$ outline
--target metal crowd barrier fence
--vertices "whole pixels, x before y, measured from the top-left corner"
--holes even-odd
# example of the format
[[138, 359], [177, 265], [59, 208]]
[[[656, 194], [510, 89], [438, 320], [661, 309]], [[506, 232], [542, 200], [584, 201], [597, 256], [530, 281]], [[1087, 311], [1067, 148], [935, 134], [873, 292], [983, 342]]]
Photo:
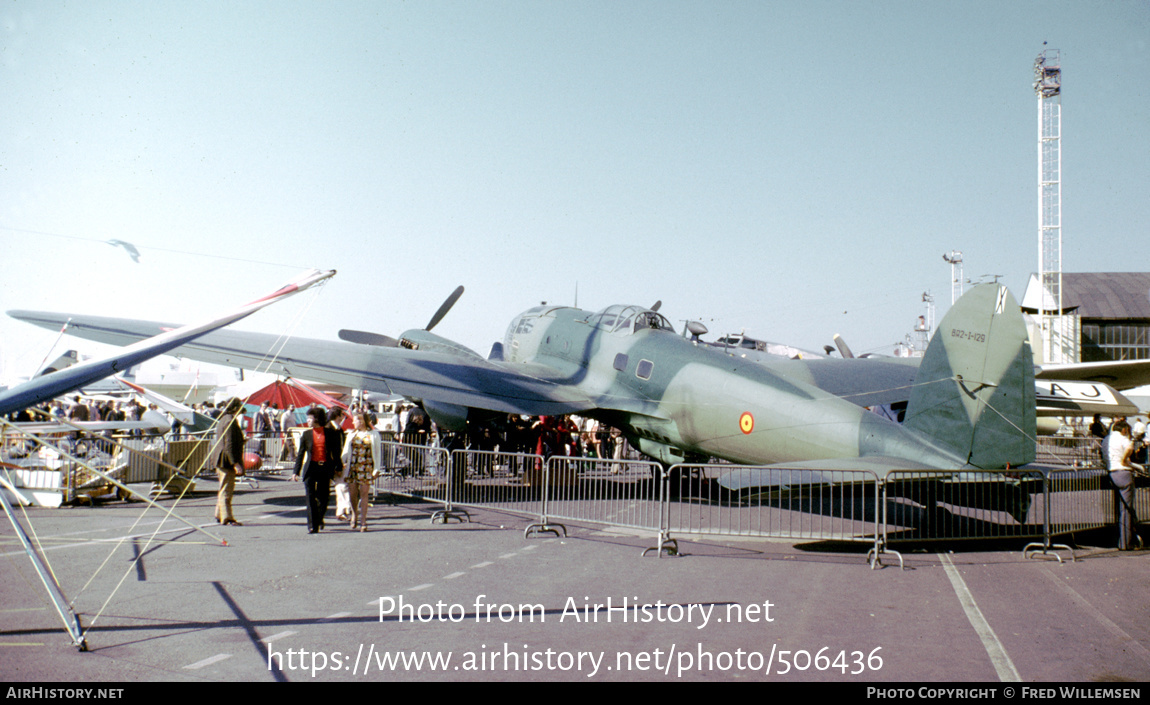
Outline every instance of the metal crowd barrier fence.
[[383, 458], [379, 475], [372, 484], [373, 494], [388, 493], [442, 503], [450, 510], [449, 479], [450, 456], [447, 450], [435, 447], [403, 443], [381, 443]]
[[[293, 467], [296, 458], [300, 434], [307, 431], [309, 427], [290, 427], [287, 431], [265, 431], [255, 432], [245, 437], [245, 453], [256, 453], [261, 457], [262, 461], [260, 470], [267, 474]], [[208, 439], [209, 444], [214, 440], [210, 435]]]
[[[881, 477], [873, 472], [767, 468], [723, 464], [677, 465], [664, 471], [657, 463], [559, 456], [549, 457], [492, 451], [447, 451], [413, 444], [384, 443], [384, 473], [375, 483], [376, 489], [445, 504], [434, 518], [451, 519], [461, 507], [479, 507], [539, 518], [525, 530], [525, 536], [544, 531], [567, 534], [563, 521], [651, 531], [659, 536], [656, 551], [678, 553], [674, 535], [697, 534], [800, 539], [873, 543], [868, 557], [873, 567], [891, 544], [908, 541], [922, 542], [979, 539], [1037, 539], [1025, 549], [1072, 549], [1052, 544], [1052, 537], [1113, 524], [1115, 498], [1104, 470], [923, 471], [891, 471]], [[1135, 504], [1140, 517], [1150, 515], [1150, 488], [1142, 487]]]
[[1101, 439], [1087, 436], [1041, 436], [1037, 438], [1035, 463], [1046, 466], [1073, 468], [1104, 467], [1104, 460], [1101, 456]]
[[887, 472], [883, 485], [883, 510], [884, 542], [903, 540], [927, 541], [934, 540], [1020, 538], [1040, 537], [1044, 535], [1045, 509], [1043, 499], [1046, 493], [1044, 472], [1038, 471], [895, 471]]
[[124, 484], [152, 483], [152, 494], [182, 491], [206, 456], [206, 448], [193, 441], [170, 441], [159, 435], [145, 436], [122, 434], [111, 436], [88, 433], [47, 434], [41, 443], [30, 435], [6, 429], [0, 447], [0, 460], [12, 466], [8, 477], [14, 488], [27, 490], [37, 498], [37, 502], [50, 506], [107, 496], [126, 497], [126, 493], [112, 481]]
[[[1091, 469], [1071, 471], [1055, 470], [1049, 472], [1049, 501], [1052, 506], [1051, 536], [1116, 525], [1120, 499], [1107, 471], [1100, 468]], [[1150, 522], [1150, 478], [1143, 473], [1134, 475], [1135, 489], [1133, 506], [1136, 524]]]
[[472, 450], [456, 450], [451, 455], [449, 480], [451, 506], [479, 507], [532, 516], [540, 515], [543, 492], [543, 474], [544, 460], [542, 456], [530, 454]]
[[[1025, 556], [1039, 553], [1050, 554], [1062, 562], [1061, 556], [1049, 553], [1055, 549], [1069, 551], [1074, 561], [1073, 547], [1054, 543], [1054, 537], [1115, 525], [1118, 499], [1107, 472], [1100, 469], [1037, 469], [1019, 471], [890, 472], [884, 483], [883, 545], [902, 540], [920, 541], [1013, 538], [1037, 539], [1022, 550]], [[1140, 522], [1150, 518], [1150, 478], [1136, 478], [1135, 512]]]
[[[19, 503], [30, 502], [47, 506], [54, 506], [73, 501], [74, 494], [73, 489], [77, 481], [81, 466], [65, 457], [56, 449], [41, 444], [29, 434], [22, 432], [13, 425], [0, 422], [0, 460], [4, 465], [0, 472], [6, 485], [11, 487]], [[44, 440], [70, 452], [77, 450], [73, 434], [43, 434]]]
[[1143, 475], [1135, 476], [1135, 493], [1134, 508], [1136, 516], [1136, 524], [1150, 522], [1150, 477]]
[[553, 456], [548, 459], [542, 481], [544, 490], [539, 522], [528, 527], [526, 534], [541, 532], [566, 533], [566, 527], [553, 521], [557, 519], [586, 523], [604, 524], [616, 527], [648, 530], [659, 533], [661, 547], [664, 539], [663, 507], [665, 488], [659, 463], [633, 460], [615, 460], [560, 456]]
[[673, 466], [670, 470], [666, 531], [675, 533], [787, 538], [873, 543], [878, 548], [878, 479], [875, 473], [866, 471], [817, 471], [805, 469], [783, 469], [733, 465], [684, 465]]
[[1047, 473], [1047, 503], [1049, 507], [1051, 536], [1099, 528], [1114, 523], [1115, 511], [1113, 494], [1108, 472], [1102, 469], [1054, 470]]
[[[291, 467], [294, 463], [299, 445], [299, 436], [311, 428], [304, 426], [296, 426], [283, 431], [265, 431], [253, 432], [245, 437], [245, 453], [258, 453], [263, 460], [263, 468], [269, 471]], [[381, 440], [388, 443], [394, 439], [396, 434], [392, 432], [380, 432]], [[213, 435], [209, 432], [206, 437], [208, 443], [212, 443]]]
[[659, 464], [650, 462], [557, 456], [546, 459], [541, 455], [477, 450], [457, 450], [449, 454], [443, 449], [415, 444], [384, 442], [380, 476], [372, 483], [375, 493], [390, 493], [444, 504], [444, 509], [433, 516], [433, 520], [449, 520], [467, 512], [466, 507], [491, 509], [536, 518], [537, 522], [527, 527], [526, 535], [542, 531], [566, 533], [566, 528], [552, 520], [569, 520], [659, 531], [661, 485]]
[[160, 467], [159, 462], [164, 451], [165, 443], [162, 438], [129, 437], [122, 439], [112, 458], [110, 474], [126, 484], [158, 481], [160, 477]]

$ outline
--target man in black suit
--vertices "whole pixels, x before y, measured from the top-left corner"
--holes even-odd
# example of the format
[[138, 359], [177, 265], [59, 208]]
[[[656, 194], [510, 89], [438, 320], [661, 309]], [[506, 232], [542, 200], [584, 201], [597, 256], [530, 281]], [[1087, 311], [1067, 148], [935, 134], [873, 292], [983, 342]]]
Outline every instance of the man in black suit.
[[[327, 414], [323, 407], [313, 406], [308, 413], [310, 429], [301, 434], [301, 440], [294, 467], [293, 481], [299, 480], [302, 473], [307, 503], [308, 533], [315, 533], [324, 527], [324, 517], [328, 508], [330, 496], [330, 483], [334, 475], [342, 471], [340, 432], [326, 426]], [[309, 458], [305, 467], [304, 460], [305, 455]]]

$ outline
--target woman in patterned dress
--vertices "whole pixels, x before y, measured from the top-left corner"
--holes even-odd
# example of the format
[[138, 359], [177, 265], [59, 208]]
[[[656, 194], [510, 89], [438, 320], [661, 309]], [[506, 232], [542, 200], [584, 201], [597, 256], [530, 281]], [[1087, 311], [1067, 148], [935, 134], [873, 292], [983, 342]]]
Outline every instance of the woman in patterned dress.
[[371, 426], [367, 415], [363, 412], [353, 413], [354, 429], [347, 437], [342, 452], [352, 507], [350, 522], [350, 528], [365, 532], [368, 502], [370, 495], [370, 481], [379, 474], [382, 455], [380, 434]]

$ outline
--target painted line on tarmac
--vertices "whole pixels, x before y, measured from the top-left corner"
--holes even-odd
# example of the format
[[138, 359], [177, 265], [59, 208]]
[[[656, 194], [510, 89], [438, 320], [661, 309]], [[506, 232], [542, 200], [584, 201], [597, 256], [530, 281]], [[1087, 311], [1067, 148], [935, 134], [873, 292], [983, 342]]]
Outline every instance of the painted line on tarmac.
[[339, 612], [337, 613], [320, 618], [318, 621], [330, 621], [343, 618], [352, 614], [349, 612]]
[[44, 611], [49, 608], [43, 607], [33, 607], [31, 608], [18, 608], [6, 609], [0, 610], [0, 614], [7, 613], [21, 612], [38, 611]]
[[1127, 649], [1137, 655], [1145, 662], [1150, 664], [1150, 652], [1134, 638], [1115, 623], [1109, 619], [1074, 589], [1060, 579], [1044, 565], [1041, 571], [1052, 581], [1076, 604], [1085, 611], [1122, 642], [1123, 648]]
[[[459, 570], [457, 572], [445, 575], [438, 580], [456, 580], [461, 577], [467, 575], [467, 570]], [[368, 602], [367, 606], [372, 607], [381, 608], [384, 599], [397, 599], [392, 596], [386, 596], [384, 597], [378, 597]], [[404, 592], [417, 592], [435, 587], [435, 583], [421, 583], [413, 588], [409, 588]], [[475, 565], [469, 568], [475, 570], [495, 565], [494, 561], [486, 560]], [[509, 558], [515, 558], [520, 552], [505, 553], [499, 557], [504, 559]], [[539, 546], [535, 545], [525, 546], [520, 551], [534, 551]], [[342, 612], [335, 616], [347, 616], [348, 612]], [[550, 543], [556, 539], [550, 538], [542, 543]], [[334, 618], [322, 618], [325, 620]]]
[[[61, 539], [66, 537], [126, 530], [140, 530], [145, 527], [161, 525], [169, 521], [180, 521], [170, 516], [154, 520], [137, 522], [126, 522], [120, 526], [109, 526], [101, 528], [73, 531], [39, 536], [39, 541], [49, 541]], [[80, 545], [100, 541], [119, 540], [115, 538], [106, 538], [102, 539], [93, 539], [77, 542], [68, 545]], [[24, 555], [22, 551], [15, 555]]]
[[231, 654], [218, 654], [195, 663], [183, 666], [183, 669], [188, 670], [197, 670], [213, 664], [231, 657]]
[[[409, 588], [404, 592], [413, 592], [425, 590], [434, 587], [435, 583], [426, 583]], [[466, 575], [466, 571], [457, 571], [442, 577], [441, 580], [452, 580], [457, 579]], [[380, 608], [382, 600], [387, 599], [395, 599], [394, 596], [385, 596], [373, 600], [367, 603], [367, 606]], [[494, 561], [483, 561], [483, 562], [470, 566], [470, 569], [479, 569], [494, 565]], [[519, 556], [519, 552], [513, 552], [499, 556], [500, 559], [506, 559]], [[522, 551], [535, 550], [537, 545], [523, 547]], [[544, 543], [552, 541], [555, 539], [547, 539]], [[339, 615], [346, 616], [346, 613]]]
[[1021, 682], [1021, 677], [1008, 655], [1004, 647], [983, 615], [957, 569], [946, 554], [939, 553], [939, 557], [968, 619], [980, 638], [1001, 682]]
[[90, 529], [66, 532], [55, 534], [45, 538], [55, 539], [67, 536], [72, 536], [115, 531], [134, 528], [138, 529], [144, 526], [152, 526], [163, 523], [171, 517], [166, 517], [161, 519], [138, 523], [132, 522], [126, 522], [121, 526], [113, 526], [94, 529]]
[[[185, 525], [176, 528], [154, 532], [149, 532], [75, 542], [66, 544], [39, 546], [39, 550], [44, 552], [77, 547], [89, 547], [140, 538], [149, 538], [156, 537], [166, 534], [190, 532], [191, 528]], [[22, 551], [2, 553], [0, 557], [18, 556], [27, 555]], [[219, 525], [216, 521], [196, 525], [202, 529]], [[51, 537], [40, 537], [42, 541]]]
[[287, 630], [264, 638], [259, 640], [262, 642], [270, 644], [270, 643], [281, 638], [285, 638], [293, 635], [297, 633], [296, 631]]

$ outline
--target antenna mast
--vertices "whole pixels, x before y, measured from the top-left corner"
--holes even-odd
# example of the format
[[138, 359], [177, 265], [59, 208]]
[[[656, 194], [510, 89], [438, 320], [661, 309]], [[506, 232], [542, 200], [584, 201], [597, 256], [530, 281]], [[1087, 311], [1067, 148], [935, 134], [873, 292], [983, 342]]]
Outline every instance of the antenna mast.
[[953, 250], [951, 252], [943, 255], [943, 260], [951, 265], [952, 289], [951, 305], [952, 305], [962, 296], [964, 288], [963, 271], [963, 255], [961, 251]]

